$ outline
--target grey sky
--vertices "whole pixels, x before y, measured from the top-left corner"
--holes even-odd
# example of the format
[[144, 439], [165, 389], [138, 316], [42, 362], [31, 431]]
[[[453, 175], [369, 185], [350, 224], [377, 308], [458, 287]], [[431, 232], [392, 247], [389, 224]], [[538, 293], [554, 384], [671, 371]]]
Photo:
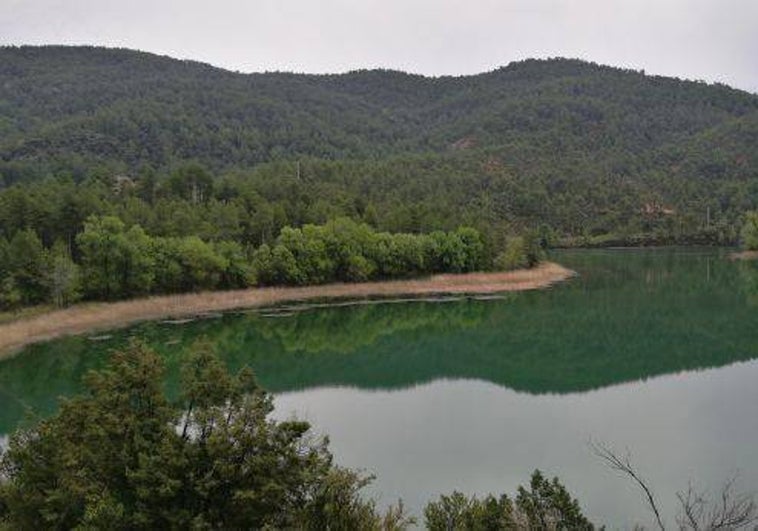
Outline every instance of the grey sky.
[[758, 93], [758, 0], [279, 0], [0, 0], [0, 44], [91, 44], [134, 48], [181, 58], [194, 59], [241, 72], [280, 70], [304, 72], [339, 72], [360, 68], [384, 67], [433, 75], [478, 73], [524, 58], [558, 56], [577, 57], [602, 63], [645, 70], [650, 73], [721, 82]]

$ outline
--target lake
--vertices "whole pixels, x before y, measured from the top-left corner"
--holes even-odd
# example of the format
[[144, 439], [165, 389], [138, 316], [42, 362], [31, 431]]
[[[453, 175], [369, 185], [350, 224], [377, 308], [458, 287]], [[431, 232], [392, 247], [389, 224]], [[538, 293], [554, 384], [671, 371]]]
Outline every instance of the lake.
[[197, 337], [209, 337], [231, 369], [252, 365], [262, 385], [276, 394], [276, 415], [309, 419], [318, 433], [328, 433], [338, 463], [377, 474], [370, 492], [386, 503], [401, 497], [417, 515], [427, 500], [455, 489], [468, 493], [512, 493], [537, 468], [562, 480], [594, 521], [618, 528], [652, 524], [651, 516], [634, 484], [605, 467], [587, 446], [590, 439], [606, 442], [620, 453], [629, 452], [638, 469], [653, 487], [669, 525], [675, 524], [676, 493], [690, 484], [712, 490], [736, 472], [745, 491], [758, 489], [758, 263], [730, 263], [726, 251], [707, 249], [565, 251], [551, 258], [577, 271], [580, 276], [548, 290], [506, 294], [501, 297], [453, 298], [409, 302], [309, 303], [231, 314], [184, 324], [148, 323], [102, 338], [70, 338], [33, 346], [0, 364], [0, 437], [32, 419], [25, 411], [47, 416], [56, 410], [56, 398], [80, 391], [80, 377], [89, 369], [102, 366], [109, 351], [123, 345], [132, 334], [143, 338], [164, 355], [168, 368], [167, 389], [177, 393], [179, 362]]

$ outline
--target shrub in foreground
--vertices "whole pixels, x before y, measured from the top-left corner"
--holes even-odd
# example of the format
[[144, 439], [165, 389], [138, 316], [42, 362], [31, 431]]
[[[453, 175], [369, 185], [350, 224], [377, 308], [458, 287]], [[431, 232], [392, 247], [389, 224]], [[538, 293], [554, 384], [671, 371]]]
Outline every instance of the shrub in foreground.
[[426, 528], [432, 531], [463, 530], [493, 530], [526, 529], [551, 530], [592, 530], [595, 526], [583, 515], [578, 503], [555, 477], [552, 481], [546, 479], [538, 470], [533, 473], [529, 488], [519, 487], [516, 499], [512, 500], [504, 494], [497, 498], [491, 494], [481, 499], [474, 496], [469, 497], [457, 491], [450, 495], [442, 495], [435, 501], [428, 503], [424, 511]]
[[249, 369], [230, 376], [207, 344], [199, 344], [183, 369], [183, 393], [179, 401], [170, 402], [163, 391], [163, 368], [161, 359], [144, 345], [134, 342], [123, 352], [116, 353], [107, 369], [86, 376], [87, 395], [63, 401], [59, 414], [13, 436], [2, 460], [0, 480], [0, 528], [27, 529], [111, 528], [116, 529], [153, 528], [159, 529], [264, 528], [401, 529], [411, 522], [399, 506], [380, 514], [373, 501], [361, 498], [360, 491], [370, 479], [334, 466], [325, 441], [311, 438], [307, 422], [293, 421], [278, 422], [268, 418], [273, 408], [271, 396], [258, 387]]

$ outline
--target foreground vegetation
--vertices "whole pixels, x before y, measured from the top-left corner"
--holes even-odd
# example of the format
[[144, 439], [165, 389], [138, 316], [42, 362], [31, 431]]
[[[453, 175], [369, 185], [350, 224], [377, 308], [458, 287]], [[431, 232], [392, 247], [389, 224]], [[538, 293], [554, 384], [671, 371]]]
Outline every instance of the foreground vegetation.
[[[63, 400], [57, 413], [13, 434], [7, 448], [0, 448], [0, 529], [240, 529], [261, 528], [401, 530], [419, 523], [399, 502], [382, 510], [362, 492], [373, 478], [336, 465], [325, 438], [315, 438], [308, 423], [294, 419], [280, 422], [269, 417], [273, 409], [272, 396], [260, 387], [248, 367], [230, 375], [207, 341], [199, 340], [183, 362], [179, 393], [166, 395], [163, 359], [142, 343], [132, 340], [125, 349], [114, 353], [106, 368], [85, 375], [86, 394]], [[515, 495], [468, 496], [457, 491], [430, 501], [423, 510], [423, 525], [433, 531], [466, 530], [594, 530], [579, 504], [557, 478], [549, 480], [535, 470], [527, 487], [519, 487]], [[683, 530], [750, 529], [758, 519], [758, 506], [753, 495], [737, 492], [734, 477], [712, 498], [691, 488], [677, 495], [681, 505], [676, 527]], [[666, 528], [656, 497], [626, 455], [617, 454], [604, 444], [594, 442], [590, 445], [598, 458], [636, 484], [661, 531]]]
[[[0, 467], [0, 526], [10, 529], [135, 528], [187, 529], [246, 528], [351, 529], [404, 529], [414, 522], [400, 504], [381, 511], [359, 492], [371, 479], [335, 465], [325, 440], [314, 439], [307, 423], [295, 420], [279, 422], [268, 418], [273, 408], [271, 396], [258, 386], [249, 368], [229, 375], [207, 343], [199, 342], [182, 370], [182, 396], [171, 402], [163, 392], [163, 365], [159, 356], [137, 342], [113, 356], [110, 367], [86, 376], [87, 394], [64, 401], [58, 414], [14, 435]], [[536, 471], [528, 488], [520, 488], [515, 499], [490, 496], [480, 500], [455, 493], [430, 503], [423, 512], [429, 529], [507, 529], [517, 527], [536, 529], [593, 529], [575, 501], [557, 479], [549, 481]]]

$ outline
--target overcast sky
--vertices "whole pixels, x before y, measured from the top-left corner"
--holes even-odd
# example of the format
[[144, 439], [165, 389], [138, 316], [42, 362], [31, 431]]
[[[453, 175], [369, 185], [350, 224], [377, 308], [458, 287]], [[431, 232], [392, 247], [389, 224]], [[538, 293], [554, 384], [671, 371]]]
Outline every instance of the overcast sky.
[[758, 0], [117, 0], [0, 0], [0, 44], [90, 44], [132, 48], [205, 62], [243, 72], [282, 70], [304, 72], [340, 72], [361, 68], [384, 67], [432, 75], [478, 73], [528, 57], [576, 57], [600, 63], [645, 70], [650, 73], [721, 82], [758, 93]]

